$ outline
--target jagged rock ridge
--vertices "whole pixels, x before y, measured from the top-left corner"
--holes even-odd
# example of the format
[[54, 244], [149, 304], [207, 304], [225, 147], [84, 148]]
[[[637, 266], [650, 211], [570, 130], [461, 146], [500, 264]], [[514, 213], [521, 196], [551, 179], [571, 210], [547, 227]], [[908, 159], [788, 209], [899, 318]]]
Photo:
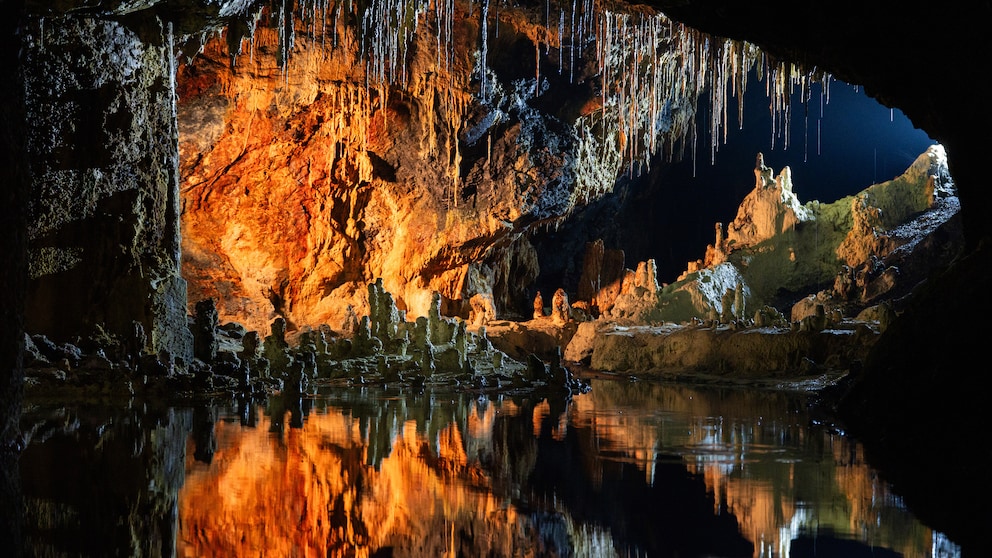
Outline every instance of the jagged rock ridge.
[[[746, 196], [729, 228], [735, 236], [729, 240], [717, 223], [715, 244], [707, 247], [705, 258], [692, 262], [676, 283], [659, 286], [653, 260], [639, 262], [636, 270], [625, 269], [618, 289], [601, 275], [617, 276], [611, 265], [604, 266], [602, 242], [589, 244], [579, 292], [585, 293], [571, 308], [572, 323], [556, 329], [558, 342], [566, 344], [565, 360], [585, 363], [598, 371], [729, 376], [733, 378], [824, 375], [812, 383], [819, 389], [865, 360], [878, 337], [907, 306], [906, 295], [935, 270], [950, 263], [961, 243], [958, 202], [942, 145], [934, 145], [916, 159], [903, 175], [831, 204], [799, 203], [791, 189], [791, 174], [786, 167], [776, 178], [758, 155], [755, 188]], [[511, 352], [528, 341], [536, 347], [552, 337], [547, 316], [535, 314], [535, 320], [512, 326], [499, 322], [489, 329], [495, 345]]]
[[[899, 267], [884, 260], [900, 247], [912, 245], [956, 213], [958, 205], [943, 146], [935, 145], [919, 156], [903, 175], [827, 205], [814, 200], [801, 205], [792, 190], [791, 174], [787, 166], [775, 177], [760, 155], [755, 170], [755, 188], [743, 199], [735, 219], [724, 230], [721, 223], [715, 225], [715, 242], [707, 247], [704, 258], [688, 263], [686, 271], [672, 284], [660, 286], [653, 272], [653, 261], [641, 262], [638, 272], [628, 271], [618, 295], [613, 298], [598, 293], [599, 308], [607, 317], [637, 323], [686, 322], [692, 320], [715, 320], [727, 311], [729, 292], [732, 317], [750, 319], [764, 306], [776, 307], [797, 321], [811, 314], [815, 307], [805, 296], [833, 284], [832, 292], [818, 295], [816, 303], [831, 301], [828, 306], [852, 317], [866, 307], [892, 296]], [[918, 273], [903, 280], [911, 285], [921, 278]]]

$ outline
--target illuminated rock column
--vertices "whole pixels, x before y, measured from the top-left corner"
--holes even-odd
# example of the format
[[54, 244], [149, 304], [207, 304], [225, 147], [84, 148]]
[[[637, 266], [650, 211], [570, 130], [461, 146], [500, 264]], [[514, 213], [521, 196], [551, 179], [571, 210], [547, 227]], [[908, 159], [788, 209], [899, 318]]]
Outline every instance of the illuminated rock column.
[[104, 19], [80, 16], [30, 17], [21, 29], [21, 51], [28, 131], [26, 140], [32, 187], [29, 209], [29, 290], [26, 309], [28, 331], [65, 339], [88, 334], [99, 325], [124, 339], [134, 331], [134, 322], [142, 324], [152, 351], [166, 351], [188, 362], [192, 348], [191, 335], [186, 324], [186, 285], [179, 272], [178, 141], [176, 115], [172, 27], [152, 16], [133, 16]]

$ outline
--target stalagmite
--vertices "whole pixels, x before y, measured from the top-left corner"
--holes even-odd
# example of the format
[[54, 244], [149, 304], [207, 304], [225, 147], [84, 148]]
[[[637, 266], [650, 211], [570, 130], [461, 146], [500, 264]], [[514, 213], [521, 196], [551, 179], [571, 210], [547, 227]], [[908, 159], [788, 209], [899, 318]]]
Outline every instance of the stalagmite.
[[272, 373], [278, 377], [287, 373], [292, 360], [289, 350], [289, 345], [285, 338], [286, 330], [286, 321], [283, 317], [278, 317], [271, 323], [271, 334], [264, 339], [263, 348], [263, 354], [270, 364], [270, 369]]
[[435, 345], [445, 343], [449, 341], [449, 337], [447, 330], [447, 324], [441, 314], [440, 308], [441, 304], [441, 298], [439, 293], [433, 292], [427, 317], [428, 333], [430, 342]]
[[552, 300], [551, 314], [552, 322], [556, 325], [563, 325], [571, 320], [571, 309], [566, 292], [562, 288], [558, 288], [554, 294]]
[[745, 315], [745, 301], [743, 283], [738, 282], [734, 292], [734, 316], [738, 319], [742, 319]]
[[196, 303], [194, 335], [194, 356], [207, 364], [212, 364], [217, 355], [218, 343], [216, 329], [218, 321], [218, 315], [214, 299], [206, 299]]
[[541, 293], [538, 291], [533, 302], [533, 319], [540, 319], [544, 318], [544, 308], [543, 299]]

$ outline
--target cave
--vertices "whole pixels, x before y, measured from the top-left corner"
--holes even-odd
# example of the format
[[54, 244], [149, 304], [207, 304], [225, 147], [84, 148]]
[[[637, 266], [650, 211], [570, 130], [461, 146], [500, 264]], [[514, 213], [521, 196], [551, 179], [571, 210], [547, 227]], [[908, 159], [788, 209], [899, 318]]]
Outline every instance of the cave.
[[[622, 2], [412, 2], [112, 0], [48, 3], [16, 0], [4, 3], [3, 166], [3, 307], [0, 457], [3, 461], [3, 540], [21, 541], [18, 468], [26, 440], [20, 426], [34, 336], [95, 351], [102, 342], [122, 351], [100, 350], [100, 362], [120, 358], [145, 377], [197, 387], [215, 372], [227, 379], [231, 361], [218, 357], [218, 330], [309, 343], [330, 331], [396, 383], [383, 350], [403, 354], [422, 346], [453, 346], [417, 361], [418, 371], [453, 366], [485, 387], [484, 366], [533, 380], [534, 366], [547, 371], [547, 382], [582, 391], [584, 384], [561, 367], [561, 358], [593, 370], [624, 373], [660, 362], [664, 337], [654, 330], [642, 337], [615, 336], [575, 359], [566, 346], [604, 315], [632, 326], [681, 322], [707, 340], [720, 324], [784, 324], [801, 336], [835, 318], [818, 294], [861, 286], [861, 298], [836, 307], [837, 317], [875, 311], [878, 332], [852, 326], [851, 342], [812, 341], [805, 359], [776, 346], [682, 357], [681, 365], [733, 368], [780, 365], [792, 370], [832, 361], [837, 379], [820, 391], [823, 409], [864, 443], [866, 452], [924, 522], [952, 538], [969, 556], [986, 550], [983, 515], [964, 505], [989, 492], [983, 469], [992, 440], [975, 427], [984, 419], [980, 320], [989, 315], [988, 220], [992, 204], [980, 164], [988, 116], [981, 108], [973, 61], [985, 60], [989, 48], [977, 28], [991, 16], [988, 5], [942, 6], [926, 11], [895, 3], [812, 2], [756, 6], [717, 0]], [[808, 116], [828, 89], [847, 86], [906, 119], [932, 147], [910, 164], [880, 174], [919, 181], [911, 204], [883, 185], [865, 195], [853, 186], [838, 203], [801, 204], [773, 144], [811, 135]], [[639, 228], [688, 210], [658, 217], [659, 185], [728, 157], [737, 118], [754, 90], [772, 129], [758, 149], [745, 146], [744, 188], [721, 192], [725, 224], [701, 220], [689, 249], [662, 261]], [[870, 250], [897, 252], [878, 231], [945, 199], [953, 182], [954, 215], [930, 229], [915, 258], [885, 263]], [[731, 214], [749, 196], [756, 207], [771, 203], [772, 233], [754, 222], [758, 209]], [[484, 364], [469, 359], [465, 339], [485, 347]], [[718, 205], [697, 194], [674, 200], [675, 205]], [[837, 238], [815, 228], [833, 218]], [[846, 283], [836, 274], [844, 258], [851, 270]], [[684, 484], [698, 505], [698, 478]], [[107, 372], [111, 392], [125, 380]], [[210, 413], [190, 420], [213, 427]], [[823, 268], [820, 252], [838, 260]]]

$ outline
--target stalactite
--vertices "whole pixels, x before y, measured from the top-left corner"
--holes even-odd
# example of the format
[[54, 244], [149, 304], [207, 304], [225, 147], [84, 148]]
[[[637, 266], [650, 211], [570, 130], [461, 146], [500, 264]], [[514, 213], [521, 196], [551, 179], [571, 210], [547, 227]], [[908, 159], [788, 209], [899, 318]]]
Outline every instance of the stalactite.
[[480, 95], [482, 99], [488, 99], [487, 78], [488, 40], [488, 12], [490, 0], [482, 0], [480, 16], [480, 39], [479, 62], [478, 60], [480, 79]]
[[278, 26], [278, 37], [277, 62], [285, 75], [289, 59], [294, 46], [295, 36], [295, 20], [293, 6], [290, 0], [282, 0], [279, 8], [277, 24]]
[[[660, 14], [612, 12], [594, 0], [547, 0], [539, 19], [545, 30], [532, 32], [535, 50], [534, 95], [541, 94], [542, 70], [541, 50], [557, 46], [558, 72], [572, 83], [589, 76], [578, 74], [592, 54], [601, 84], [599, 112], [574, 122], [575, 132], [591, 146], [581, 157], [603, 156], [614, 149], [624, 161], [619, 167], [633, 175], [650, 168], [651, 159], [660, 154], [667, 158], [690, 156], [695, 160], [700, 135], [709, 142], [711, 164], [715, 162], [720, 143], [725, 143], [730, 122], [728, 112], [736, 97], [739, 127], [743, 127], [744, 97], [751, 71], [765, 84], [771, 115], [770, 148], [781, 138], [788, 149], [793, 90], [798, 87], [803, 104], [808, 104], [814, 80], [823, 80], [821, 103], [828, 98], [829, 76], [801, 71], [799, 67], [771, 62], [751, 43], [714, 38], [687, 27]], [[278, 29], [277, 58], [284, 73], [294, 48], [296, 24], [318, 47], [316, 56], [330, 56], [329, 51], [338, 50], [345, 61], [357, 53], [364, 65], [364, 87], [341, 87], [328, 93], [340, 103], [331, 137], [336, 158], [363, 148], [371, 117], [378, 114], [386, 125], [390, 95], [410, 96], [423, 106], [421, 146], [425, 153], [451, 166], [443, 172], [452, 179], [452, 200], [456, 203], [461, 149], [457, 139], [472, 100], [466, 76], [454, 76], [457, 18], [478, 17], [479, 33], [474, 76], [479, 82], [475, 102], [491, 103], [496, 77], [489, 68], [492, 33], [498, 33], [498, 0], [482, 0], [476, 16], [472, 0], [457, 7], [455, 0], [308, 0], [302, 4], [289, 0], [273, 3], [273, 26]], [[436, 72], [421, 67], [413, 74], [408, 67], [411, 45], [422, 32], [438, 52], [432, 57]], [[702, 133], [697, 128], [697, 106], [702, 97], [710, 107]], [[607, 186], [586, 184], [579, 188], [582, 198]], [[256, 50], [253, 26], [249, 38], [250, 58]], [[595, 179], [612, 184], [607, 177]]]

